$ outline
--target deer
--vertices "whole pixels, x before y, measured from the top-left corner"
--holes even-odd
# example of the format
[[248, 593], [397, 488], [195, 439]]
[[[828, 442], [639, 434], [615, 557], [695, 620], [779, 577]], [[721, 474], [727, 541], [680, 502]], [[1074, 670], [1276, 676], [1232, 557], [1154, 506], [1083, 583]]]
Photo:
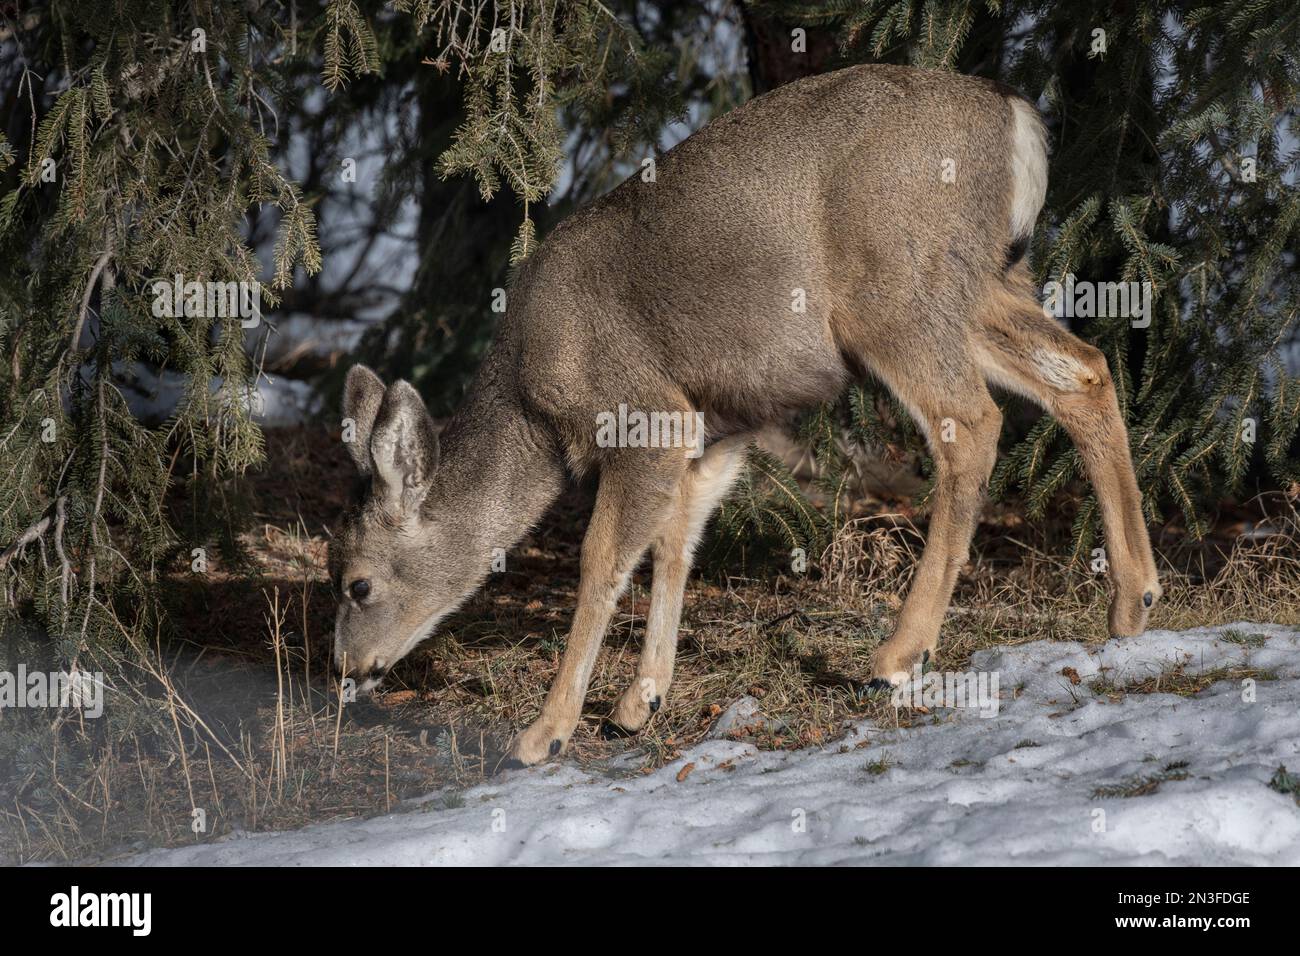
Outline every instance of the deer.
[[[965, 564], [996, 457], [1002, 417], [990, 386], [1026, 397], [1057, 419], [1075, 444], [1099, 501], [1109, 567], [1109, 635], [1139, 636], [1161, 592], [1124, 424], [1105, 355], [1056, 323], [1036, 297], [1027, 260], [1028, 244], [1047, 192], [1047, 132], [1035, 106], [1009, 87], [983, 78], [890, 65], [863, 65], [793, 81], [718, 117], [657, 158], [653, 177], [635, 175], [559, 223], [517, 271], [494, 341], [458, 408], [439, 433], [417, 389], [403, 380], [386, 384], [363, 364], [348, 371], [342, 399], [348, 451], [365, 485], [329, 545], [329, 575], [339, 597], [333, 646], [334, 668], [368, 691], [486, 581], [495, 555], [521, 541], [571, 481], [594, 477], [595, 499], [581, 549], [576, 606], [555, 678], [536, 719], [512, 739], [503, 766], [530, 766], [562, 753], [575, 732], [606, 629], [632, 574], [648, 552], [652, 562], [651, 592], [636, 675], [607, 719], [619, 732], [638, 733], [661, 707], [671, 686], [685, 586], [705, 526], [742, 469], [754, 437], [870, 376], [886, 387], [914, 419], [936, 465], [925, 543], [890, 637], [874, 651], [863, 686], [876, 691], [894, 687], [934, 654], [958, 575]], [[701, 418], [704, 432], [692, 441], [647, 441], [631, 428], [623, 441], [600, 441], [601, 431], [619, 408]]]

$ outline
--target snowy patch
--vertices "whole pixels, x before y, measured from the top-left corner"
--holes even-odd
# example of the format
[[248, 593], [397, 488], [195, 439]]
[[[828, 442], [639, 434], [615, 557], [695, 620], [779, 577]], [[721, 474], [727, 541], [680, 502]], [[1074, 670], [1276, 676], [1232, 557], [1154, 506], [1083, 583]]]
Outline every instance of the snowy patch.
[[[281, 427], [301, 424], [320, 412], [320, 399], [311, 383], [263, 373], [258, 379], [255, 388], [242, 396], [254, 421], [266, 427]], [[114, 368], [123, 386], [123, 393], [132, 415], [143, 422], [161, 422], [173, 413], [182, 399], [189, 384], [189, 378], [170, 370], [158, 371], [142, 364], [127, 367], [126, 363], [117, 363]], [[209, 387], [210, 394], [217, 395], [221, 388], [222, 378], [212, 377]]]
[[[979, 652], [971, 668], [999, 671], [1002, 703], [997, 716], [983, 719], [976, 710], [941, 710], [910, 730], [856, 723], [846, 738], [819, 749], [763, 753], [744, 741], [706, 740], [656, 772], [626, 780], [593, 776], [566, 762], [514, 772], [466, 792], [456, 809], [430, 810], [433, 802], [381, 817], [314, 826], [293, 832], [247, 835], [193, 847], [149, 852], [125, 861], [130, 865], [211, 865], [684, 864], [1263, 864], [1300, 865], [1300, 805], [1267, 785], [1279, 764], [1300, 772], [1300, 632], [1274, 625], [1242, 624], [1180, 632], [1157, 631], [1098, 647], [1046, 642]], [[1246, 687], [1238, 680], [1221, 680], [1193, 697], [1162, 693], [1097, 694], [1089, 687], [1103, 674], [1110, 685], [1123, 685], [1180, 667], [1185, 675], [1246, 664], [1278, 676]], [[1146, 780], [1155, 784], [1141, 796], [1104, 795], [1130, 791]]]

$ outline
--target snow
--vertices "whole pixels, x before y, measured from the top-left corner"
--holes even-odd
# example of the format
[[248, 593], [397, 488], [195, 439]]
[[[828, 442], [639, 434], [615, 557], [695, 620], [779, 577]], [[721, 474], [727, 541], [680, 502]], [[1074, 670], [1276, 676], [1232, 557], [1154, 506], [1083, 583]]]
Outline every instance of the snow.
[[[188, 386], [189, 377], [171, 370], [158, 370], [141, 363], [116, 363], [115, 372], [123, 385], [123, 395], [133, 416], [144, 422], [161, 422], [172, 414], [183, 397]], [[244, 398], [254, 420], [265, 427], [283, 427], [299, 424], [318, 414], [321, 408], [320, 399], [311, 383], [263, 373]], [[222, 383], [221, 377], [211, 377], [208, 390], [214, 395], [220, 391]]]
[[[1300, 805], [1266, 785], [1280, 764], [1300, 773], [1300, 631], [1279, 626], [1246, 623], [1180, 632], [1158, 631], [1093, 647], [1067, 642], [1041, 642], [978, 652], [971, 667], [997, 673], [1001, 698], [996, 716], [982, 716], [978, 708], [936, 709], [912, 728], [881, 727], [863, 720], [826, 747], [762, 753], [747, 741], [709, 738], [653, 774], [595, 776], [565, 761], [509, 773], [468, 791], [449, 809], [432, 796], [386, 816], [313, 826], [292, 832], [241, 835], [193, 847], [148, 852], [125, 861], [129, 865], [782, 864], [873, 864], [1300, 865]], [[1245, 665], [1276, 673], [1277, 680], [1220, 680], [1192, 698], [1163, 693], [1095, 694], [1089, 687], [1100, 674], [1119, 685], [1179, 667], [1187, 674]], [[1156, 791], [1138, 796], [1095, 796], [1093, 791], [1166, 773]]]
[[[249, 354], [260, 355], [263, 364], [270, 369], [295, 357], [324, 359], [354, 351], [368, 323], [350, 319], [324, 319], [300, 312], [277, 317], [244, 332]], [[190, 383], [190, 377], [169, 369], [160, 369], [143, 362], [116, 362], [113, 369], [130, 410], [137, 419], [148, 422], [162, 421], [174, 412]], [[293, 426], [311, 419], [322, 412], [320, 396], [310, 382], [264, 371], [244, 397], [255, 421], [265, 427]], [[210, 379], [209, 388], [214, 395], [221, 389], [223, 379], [215, 375]], [[266, 337], [263, 355], [262, 340]]]

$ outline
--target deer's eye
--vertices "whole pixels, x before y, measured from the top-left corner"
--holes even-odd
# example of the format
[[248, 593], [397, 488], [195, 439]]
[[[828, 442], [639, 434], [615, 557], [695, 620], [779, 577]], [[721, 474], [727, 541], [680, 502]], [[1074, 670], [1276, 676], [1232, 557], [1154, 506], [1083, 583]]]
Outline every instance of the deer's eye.
[[370, 582], [366, 579], [357, 579], [351, 583], [349, 590], [353, 598], [358, 601], [363, 600], [370, 592]]

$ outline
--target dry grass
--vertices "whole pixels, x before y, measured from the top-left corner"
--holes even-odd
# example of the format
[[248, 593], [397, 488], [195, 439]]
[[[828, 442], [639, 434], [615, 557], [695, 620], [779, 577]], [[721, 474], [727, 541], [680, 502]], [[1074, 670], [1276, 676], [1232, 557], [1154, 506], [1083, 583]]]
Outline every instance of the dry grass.
[[1275, 672], [1244, 665], [1227, 666], [1191, 673], [1187, 673], [1187, 664], [1180, 664], [1171, 669], [1123, 681], [1116, 681], [1112, 675], [1105, 675], [1089, 684], [1093, 693], [1117, 700], [1128, 694], [1152, 694], [1161, 693], [1189, 697], [1200, 693], [1215, 683], [1221, 681], [1240, 682], [1244, 680], [1264, 681], [1277, 680]]
[[[396, 667], [375, 698], [341, 707], [328, 673], [328, 640], [334, 611], [324, 570], [328, 523], [341, 507], [350, 482], [349, 467], [323, 433], [299, 429], [271, 436], [272, 462], [253, 487], [257, 525], [243, 537], [259, 566], [254, 576], [214, 567], [203, 579], [178, 571], [173, 578], [173, 612], [183, 631], [177, 639], [137, 650], [149, 670], [161, 719], [110, 745], [101, 740], [78, 767], [42, 751], [31, 778], [0, 782], [0, 841], [19, 860], [71, 860], [154, 845], [206, 841], [235, 830], [285, 829], [316, 821], [384, 812], [405, 799], [434, 793], [422, 806], [431, 811], [460, 804], [459, 792], [489, 777], [512, 734], [535, 717], [556, 671], [573, 605], [586, 502], [581, 491], [565, 497], [538, 532], [510, 555], [509, 572], [497, 576], [427, 644]], [[695, 578], [689, 587], [674, 684], [664, 707], [637, 738], [607, 741], [599, 733], [601, 721], [633, 677], [648, 605], [649, 570], [642, 569], [622, 602], [596, 666], [583, 719], [566, 757], [595, 773], [634, 773], [661, 766], [707, 734], [721, 710], [745, 693], [759, 699], [764, 720], [751, 731], [762, 748], [794, 748], [830, 742], [852, 721], [867, 718], [893, 727], [930, 717], [856, 694], [874, 648], [888, 635], [923, 538], [905, 514], [890, 512], [863, 516], [845, 527], [820, 562], [821, 575]], [[1012, 508], [998, 508], [984, 522], [940, 642], [940, 666], [958, 670], [981, 648], [1047, 639], [1100, 643], [1106, 639], [1105, 581], [1070, 565], [1058, 529], [1028, 527]], [[1230, 535], [1195, 549], [1174, 533], [1157, 542], [1168, 597], [1154, 612], [1151, 627], [1180, 628], [1248, 620], [1300, 625], [1300, 526], [1293, 508], [1271, 501], [1274, 536], [1255, 539]], [[1168, 673], [1106, 692], [1195, 692], [1209, 681], [1238, 674], [1194, 675]], [[610, 770], [610, 758], [631, 753], [633, 769]], [[195, 806], [206, 811], [205, 832], [191, 830]], [[56, 781], [35, 793], [32, 779]]]
[[1186, 780], [1190, 775], [1187, 769], [1188, 763], [1181, 761], [1177, 761], [1166, 765], [1160, 772], [1147, 775], [1139, 775], [1118, 784], [1099, 787], [1092, 792], [1093, 798], [1130, 798], [1149, 795], [1156, 792], [1164, 782]]

